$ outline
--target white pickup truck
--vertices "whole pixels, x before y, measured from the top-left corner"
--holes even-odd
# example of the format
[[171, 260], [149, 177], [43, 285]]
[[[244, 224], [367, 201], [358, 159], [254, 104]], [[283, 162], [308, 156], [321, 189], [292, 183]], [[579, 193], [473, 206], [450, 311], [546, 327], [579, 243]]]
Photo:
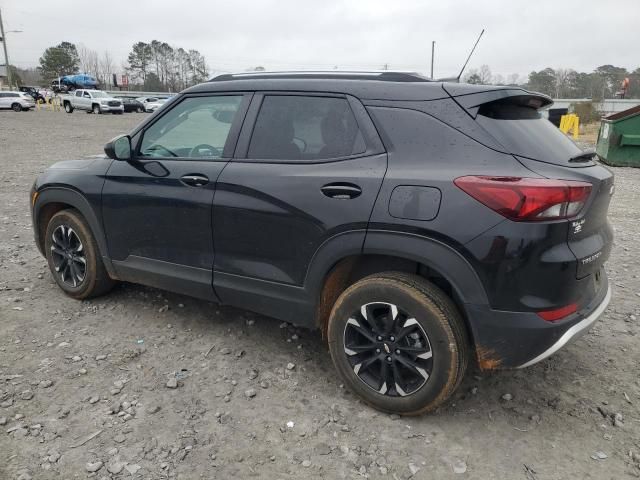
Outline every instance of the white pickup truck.
[[124, 111], [124, 106], [122, 101], [111, 96], [104, 91], [79, 89], [74, 91], [72, 94], [62, 96], [62, 105], [67, 113], [72, 113], [75, 109], [87, 111], [89, 113], [93, 112], [97, 114], [108, 112], [121, 115]]

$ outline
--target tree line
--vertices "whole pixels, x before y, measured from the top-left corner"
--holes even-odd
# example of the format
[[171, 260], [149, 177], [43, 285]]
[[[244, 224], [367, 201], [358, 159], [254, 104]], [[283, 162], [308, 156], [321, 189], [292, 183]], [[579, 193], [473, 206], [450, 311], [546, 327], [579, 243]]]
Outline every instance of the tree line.
[[[163, 41], [153, 40], [149, 42], [138, 42], [133, 45], [124, 63], [118, 67], [109, 51], [98, 52], [84, 46], [65, 41], [46, 49], [39, 60], [40, 65], [37, 70], [12, 68], [13, 77], [19, 80], [23, 78], [30, 83], [45, 83], [60, 76], [82, 72], [95, 76], [103, 86], [111, 86], [112, 74], [116, 71], [128, 73], [130, 88], [152, 91], [179, 91], [190, 86], [208, 80], [209, 70], [203, 55], [198, 50], [172, 46]], [[477, 69], [470, 69], [462, 80], [467, 83], [521, 86], [530, 90], [541, 92], [555, 98], [589, 98], [597, 101], [606, 98], [615, 98], [622, 89], [622, 82], [628, 78], [630, 83], [625, 98], [640, 98], [640, 67], [632, 71], [612, 65], [602, 65], [590, 72], [581, 72], [568, 68], [547, 68], [529, 73], [526, 78], [513, 74], [506, 76], [492, 74], [489, 66], [483, 65]], [[261, 66], [248, 70], [265, 70]]]
[[[177, 91], [208, 80], [209, 71], [204, 56], [195, 49], [186, 50], [181, 47], [174, 47], [165, 42], [154, 40], [149, 43], [141, 42], [135, 43], [124, 64], [118, 69], [111, 54], [107, 50], [101, 54], [81, 44], [77, 46], [70, 42], [64, 41], [57, 45], [47, 48], [39, 60], [38, 73], [45, 82], [66, 75], [84, 73], [92, 75], [104, 86], [112, 86], [112, 75], [116, 69], [128, 73], [130, 86], [152, 91]], [[29, 71], [25, 70], [22, 75], [32, 77]], [[118, 82], [122, 81], [118, 74]]]
[[145, 89], [150, 90], [166, 89], [172, 91], [179, 91], [190, 86], [206, 81], [209, 73], [204, 56], [194, 49], [186, 50], [180, 47], [173, 47], [165, 42], [154, 40], [149, 43], [139, 42], [134, 44], [128, 56], [126, 69], [131, 75], [133, 79], [143, 84]]
[[522, 86], [526, 89], [543, 93], [555, 98], [588, 98], [596, 101], [608, 98], [616, 98], [622, 90], [622, 84], [625, 79], [629, 78], [629, 85], [624, 98], [640, 98], [640, 67], [630, 72], [626, 68], [609, 65], [601, 65], [591, 72], [579, 72], [575, 70], [562, 68], [554, 69], [549, 67], [539, 71], [532, 71], [526, 79], [521, 79], [518, 74], [513, 74], [506, 77], [499, 75], [493, 75], [489, 66], [483, 65], [478, 69], [472, 69], [463, 77], [463, 81], [474, 84], [489, 84]]

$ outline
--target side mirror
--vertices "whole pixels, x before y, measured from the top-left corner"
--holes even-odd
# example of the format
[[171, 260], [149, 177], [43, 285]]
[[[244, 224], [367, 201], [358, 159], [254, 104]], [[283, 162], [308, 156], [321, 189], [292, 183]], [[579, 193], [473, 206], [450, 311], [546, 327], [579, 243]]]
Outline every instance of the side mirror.
[[132, 159], [131, 144], [131, 138], [127, 135], [121, 135], [116, 137], [110, 141], [105, 145], [104, 150], [107, 156], [112, 159], [126, 161]]

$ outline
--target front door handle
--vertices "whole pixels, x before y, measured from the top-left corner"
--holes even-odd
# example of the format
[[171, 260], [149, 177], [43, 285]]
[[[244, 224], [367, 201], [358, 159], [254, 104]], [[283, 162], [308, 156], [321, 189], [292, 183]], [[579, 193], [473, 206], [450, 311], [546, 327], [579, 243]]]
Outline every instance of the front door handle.
[[339, 199], [352, 199], [357, 197], [361, 195], [362, 191], [360, 187], [354, 184], [343, 182], [336, 182], [325, 185], [321, 189], [322, 193], [326, 196], [330, 198]]
[[181, 181], [185, 184], [190, 186], [199, 187], [206, 185], [209, 181], [208, 177], [204, 175], [200, 174], [189, 174], [181, 177]]

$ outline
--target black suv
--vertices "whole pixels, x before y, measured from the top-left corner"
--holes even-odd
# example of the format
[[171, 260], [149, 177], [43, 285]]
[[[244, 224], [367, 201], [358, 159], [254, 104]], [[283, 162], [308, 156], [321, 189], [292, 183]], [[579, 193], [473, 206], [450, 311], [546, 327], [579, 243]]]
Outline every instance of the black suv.
[[107, 292], [117, 280], [139, 283], [243, 308], [324, 332], [335, 366], [346, 384], [367, 402], [383, 411], [414, 414], [435, 409], [456, 390], [472, 357], [482, 369], [525, 367], [544, 359], [587, 330], [607, 306], [611, 295], [603, 265], [610, 252], [613, 234], [606, 215], [613, 189], [613, 175], [540, 116], [538, 109], [552, 103], [548, 97], [518, 88], [433, 82], [417, 75], [390, 72], [357, 74], [313, 73], [224, 75], [180, 93], [129, 134], [115, 138], [104, 147], [108, 158], [56, 163], [37, 179], [30, 196], [37, 247], [45, 254], [56, 282], [69, 295], [80, 300]]
[[46, 101], [44, 96], [40, 93], [39, 92], [37, 88], [32, 86], [20, 86], [18, 91], [29, 94], [33, 98], [36, 103], [40, 101], [40, 102], [45, 103]]

